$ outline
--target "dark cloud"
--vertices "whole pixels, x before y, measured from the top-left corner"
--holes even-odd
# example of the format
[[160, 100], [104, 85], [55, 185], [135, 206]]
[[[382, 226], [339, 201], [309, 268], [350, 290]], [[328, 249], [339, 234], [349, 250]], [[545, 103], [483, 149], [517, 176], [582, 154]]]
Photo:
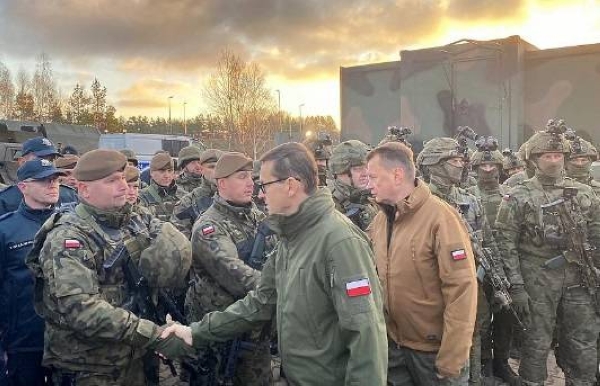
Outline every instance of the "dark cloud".
[[212, 68], [221, 50], [226, 47], [248, 59], [257, 61], [271, 73], [293, 79], [299, 79], [307, 75], [315, 76], [336, 74], [340, 65], [356, 64], [364, 53], [388, 59], [406, 46], [419, 44], [438, 34], [442, 18], [449, 16], [459, 19], [506, 18], [523, 9], [523, 0], [496, 1], [492, 0], [384, 0], [201, 0], [135, 0], [125, 1], [103, 0], [88, 1], [72, 0], [5, 0], [0, 6], [0, 48], [7, 54], [28, 58], [44, 50], [54, 57], [69, 58], [111, 59], [122, 62], [122, 68], [137, 71], [139, 67], [160, 68], [182, 72]]

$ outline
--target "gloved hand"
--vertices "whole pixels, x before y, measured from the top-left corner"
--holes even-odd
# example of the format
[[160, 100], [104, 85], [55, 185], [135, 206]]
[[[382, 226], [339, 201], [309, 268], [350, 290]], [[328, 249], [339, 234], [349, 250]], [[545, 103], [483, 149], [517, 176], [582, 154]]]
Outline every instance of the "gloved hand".
[[530, 298], [525, 289], [523, 285], [515, 285], [509, 288], [509, 293], [510, 293], [515, 311], [523, 321], [528, 320], [530, 313], [529, 302]]
[[194, 355], [195, 351], [192, 346], [185, 343], [183, 339], [180, 338], [173, 333], [165, 338], [161, 338], [157, 340], [153, 346], [154, 351], [169, 359], [178, 359], [184, 357], [190, 357]]

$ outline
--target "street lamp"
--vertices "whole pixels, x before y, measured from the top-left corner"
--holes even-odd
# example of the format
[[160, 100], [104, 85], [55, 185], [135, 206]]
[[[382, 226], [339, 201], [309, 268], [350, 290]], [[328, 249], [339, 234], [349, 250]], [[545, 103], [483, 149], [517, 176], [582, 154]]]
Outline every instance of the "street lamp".
[[173, 130], [171, 122], [171, 100], [172, 100], [174, 96], [169, 96], [168, 99], [168, 124], [170, 132], [170, 134], [173, 134]]
[[[278, 89], [274, 91], [276, 91], [278, 95], [278, 116], [280, 132], [282, 132], [282, 125], [281, 106], [281, 93], [279, 89]], [[290, 140], [291, 138], [291, 132], [290, 134]]]
[[187, 131], [186, 116], [186, 105], [187, 103], [184, 99], [183, 106], [183, 119], [184, 131], [184, 135], [187, 135]]
[[305, 104], [303, 103], [299, 105], [299, 111], [300, 127], [300, 131], [299, 135], [303, 134], [302, 133], [302, 123], [303, 125], [302, 118], [302, 108]]

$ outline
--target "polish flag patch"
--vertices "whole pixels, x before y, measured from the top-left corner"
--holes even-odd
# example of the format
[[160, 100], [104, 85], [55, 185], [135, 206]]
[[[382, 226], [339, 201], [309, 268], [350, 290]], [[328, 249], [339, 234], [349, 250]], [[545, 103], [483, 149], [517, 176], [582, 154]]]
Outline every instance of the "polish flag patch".
[[508, 194], [504, 195], [503, 196], [503, 200], [505, 201], [509, 201], [511, 196]]
[[81, 242], [75, 239], [65, 239], [64, 242], [64, 248], [69, 249], [77, 249], [81, 247]]
[[452, 259], [455, 261], [463, 260], [467, 258], [467, 257], [466, 253], [464, 249], [458, 249], [460, 250], [455, 250], [451, 252]]
[[202, 228], [202, 235], [206, 236], [207, 235], [211, 234], [215, 232], [214, 226], [210, 225]]
[[368, 278], [364, 278], [346, 283], [346, 292], [349, 297], [354, 297], [368, 295], [371, 293], [371, 288], [370, 283]]

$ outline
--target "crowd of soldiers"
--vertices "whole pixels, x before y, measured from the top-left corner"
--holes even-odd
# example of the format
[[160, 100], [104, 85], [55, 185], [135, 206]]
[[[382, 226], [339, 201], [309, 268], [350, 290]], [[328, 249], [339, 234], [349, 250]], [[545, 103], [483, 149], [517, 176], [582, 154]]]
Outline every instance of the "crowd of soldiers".
[[[265, 199], [268, 185], [289, 183], [289, 198], [303, 178], [292, 176], [265, 181], [260, 162], [240, 153], [187, 146], [174, 158], [160, 151], [152, 159], [145, 182], [133, 151], [94, 150], [84, 154], [59, 154], [47, 138], [34, 138], [24, 143], [16, 184], [0, 190], [0, 335], [2, 339], [1, 385], [159, 385], [165, 368], [184, 385], [385, 385], [387, 376], [378, 377], [377, 366], [388, 369], [387, 346], [380, 344], [378, 331], [362, 337], [362, 345], [340, 348], [345, 356], [362, 355], [364, 360], [346, 368], [326, 350], [337, 352], [350, 332], [366, 323], [390, 329], [386, 306], [390, 300], [379, 292], [372, 252], [364, 244], [374, 218], [387, 208], [374, 200], [369, 167], [371, 146], [354, 139], [334, 145], [328, 135], [321, 133], [303, 143], [316, 167], [319, 188], [311, 196], [312, 212], [299, 203], [301, 218], [279, 219]], [[592, 178], [590, 166], [598, 157], [597, 149], [560, 121], [550, 121], [545, 129], [534, 134], [516, 151], [500, 149], [496, 138], [479, 136], [469, 127], [460, 127], [456, 138], [433, 138], [414, 159], [417, 171], [416, 188], [422, 184], [457, 213], [472, 246], [454, 250], [473, 255], [478, 282], [471, 337], [461, 344], [470, 349], [468, 363], [458, 369], [470, 386], [489, 384], [495, 379], [511, 385], [544, 385], [548, 354], [553, 349], [568, 386], [597, 385], [600, 342], [600, 236], [600, 183]], [[336, 210], [346, 217], [358, 244], [348, 254], [367, 261], [367, 278], [347, 276], [345, 307], [353, 307], [348, 320], [335, 313], [342, 332], [329, 330], [326, 309], [340, 307], [333, 292], [331, 304], [320, 301], [321, 292], [277, 281], [277, 314], [276, 323], [224, 322], [223, 331], [247, 331], [236, 339], [225, 339], [213, 331], [201, 335], [206, 344], [197, 344], [197, 330], [192, 329], [194, 342], [166, 327], [172, 323], [220, 326], [218, 311], [229, 309], [244, 315], [253, 304], [247, 297], [262, 298], [263, 267], [278, 254], [303, 255], [292, 251], [285, 232], [308, 235], [302, 246], [307, 251], [324, 241], [300, 226], [321, 215], [323, 195], [330, 196]], [[286, 342], [281, 329], [313, 329], [338, 341], [323, 343], [315, 355], [330, 361], [299, 369], [284, 353], [301, 349], [303, 341]], [[420, 375], [404, 382], [387, 377], [387, 385], [457, 385], [444, 379], [460, 376], [436, 370], [427, 381]], [[316, 324], [301, 324], [302, 317], [280, 320], [279, 309], [282, 299], [299, 308], [290, 313], [315, 313]], [[377, 148], [398, 142], [409, 148], [407, 128], [392, 128]], [[324, 278], [309, 278], [310, 271], [301, 267], [295, 274], [318, 287]], [[369, 291], [354, 298], [350, 291], [363, 285], [366, 279]], [[441, 337], [422, 337], [438, 348]], [[511, 357], [520, 362], [517, 372], [508, 364]], [[357, 312], [376, 314], [357, 322]], [[334, 273], [325, 277], [334, 292]], [[358, 302], [362, 295], [373, 297], [368, 303]], [[300, 293], [282, 297], [283, 289]], [[270, 166], [268, 172], [277, 177], [277, 169]], [[285, 208], [285, 195], [278, 204]]]

